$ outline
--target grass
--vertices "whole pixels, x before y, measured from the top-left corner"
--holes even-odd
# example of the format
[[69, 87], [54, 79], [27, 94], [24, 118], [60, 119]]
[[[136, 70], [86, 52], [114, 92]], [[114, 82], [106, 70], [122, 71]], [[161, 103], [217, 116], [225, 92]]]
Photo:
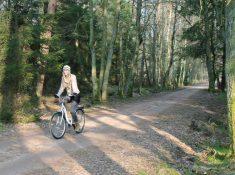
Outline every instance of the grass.
[[19, 104], [16, 108], [15, 114], [16, 118], [15, 119], [15, 123], [24, 123], [35, 122], [39, 120], [40, 113], [38, 109], [38, 103], [37, 99], [32, 99], [31, 97], [27, 96], [23, 96], [18, 100], [18, 104]]
[[180, 174], [176, 169], [172, 167], [168, 164], [164, 163], [162, 163], [157, 166], [156, 174], [167, 175], [180, 175]]
[[38, 101], [35, 97], [34, 99], [27, 95], [22, 95], [17, 97], [16, 96], [14, 104], [11, 105], [14, 105], [13, 111], [12, 108], [6, 108], [5, 110], [1, 111], [2, 116], [4, 116], [4, 118], [2, 118], [2, 122], [5, 123], [24, 123], [35, 122], [39, 120], [40, 112], [38, 109]]
[[188, 175], [199, 174], [205, 172], [209, 175], [230, 175], [235, 174], [235, 165], [234, 167], [235, 160], [232, 156], [231, 151], [229, 147], [221, 146], [221, 144], [217, 142], [216, 144], [212, 146], [208, 146], [207, 150], [207, 154], [206, 158], [201, 158], [199, 157], [195, 162], [192, 170], [185, 168], [185, 174]]
[[[235, 174], [235, 166], [230, 166], [233, 165], [235, 160], [232, 157], [232, 153], [230, 147], [226, 141], [225, 137], [228, 137], [228, 132], [224, 125], [224, 123], [218, 122], [217, 123], [217, 131], [218, 131], [215, 136], [216, 136], [216, 140], [214, 142], [208, 141], [202, 145], [206, 146], [205, 147], [206, 151], [206, 157], [204, 157], [206, 163], [201, 160], [203, 159], [199, 159], [195, 162], [195, 166], [199, 171], [204, 168], [207, 170], [207, 174], [215, 175], [219, 174], [218, 175], [222, 174], [224, 175]], [[224, 101], [226, 97], [225, 93], [219, 93], [217, 97], [219, 100]]]
[[218, 93], [218, 97], [217, 95], [218, 100], [226, 102], [227, 96], [226, 92], [222, 92]]
[[[164, 163], [159, 163], [161, 164], [157, 165], [156, 170], [156, 175], [180, 175], [180, 173], [174, 168], [169, 165], [170, 164]], [[140, 175], [147, 175], [149, 174], [145, 171], [141, 171], [137, 174]]]
[[0, 132], [4, 131], [5, 129], [4, 125], [2, 125], [4, 124], [0, 122]]
[[230, 148], [229, 147], [225, 147], [218, 145], [217, 145], [212, 148], [209, 149], [211, 149], [211, 153], [209, 154], [207, 158], [208, 164], [209, 164], [213, 166], [221, 166], [226, 165], [232, 160], [231, 157], [232, 153]]
[[137, 174], [140, 175], [148, 175], [145, 171], [141, 171]]

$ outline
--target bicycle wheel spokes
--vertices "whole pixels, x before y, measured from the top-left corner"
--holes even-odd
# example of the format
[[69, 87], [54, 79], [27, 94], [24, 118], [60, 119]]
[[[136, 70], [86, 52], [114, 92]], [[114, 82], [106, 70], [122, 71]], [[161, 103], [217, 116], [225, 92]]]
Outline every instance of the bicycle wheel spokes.
[[53, 136], [53, 137], [57, 139], [62, 138], [65, 132], [66, 128], [66, 124], [64, 119], [61, 113], [56, 113], [52, 116], [50, 124], [50, 129]]
[[76, 113], [78, 121], [79, 128], [76, 129], [76, 133], [81, 133], [83, 131], [85, 124], [85, 116], [83, 111], [82, 110], [78, 110]]

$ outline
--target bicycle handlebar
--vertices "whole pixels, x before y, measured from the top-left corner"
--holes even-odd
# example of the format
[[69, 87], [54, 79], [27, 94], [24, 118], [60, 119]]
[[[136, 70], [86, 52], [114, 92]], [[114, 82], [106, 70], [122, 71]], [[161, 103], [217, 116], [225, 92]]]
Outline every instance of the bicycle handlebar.
[[70, 97], [68, 96], [60, 96], [59, 99], [59, 103], [64, 103], [70, 99]]

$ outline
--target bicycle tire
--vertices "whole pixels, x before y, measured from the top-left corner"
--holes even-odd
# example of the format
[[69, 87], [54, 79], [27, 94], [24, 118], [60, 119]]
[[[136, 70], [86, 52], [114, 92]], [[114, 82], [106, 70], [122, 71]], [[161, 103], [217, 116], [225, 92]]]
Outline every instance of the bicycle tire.
[[[77, 132], [76, 130], [74, 131], [78, 134], [83, 132], [85, 125], [85, 120], [86, 122], [85, 118], [85, 114], [83, 110], [82, 109], [78, 109], [77, 111], [76, 109], [76, 114], [79, 121], [80, 119], [79, 125], [80, 123], [80, 128]], [[79, 117], [77, 116], [80, 115]], [[81, 114], [78, 114], [79, 113]]]
[[[50, 132], [55, 139], [59, 139], [63, 137], [66, 131], [66, 122], [64, 118], [62, 115], [62, 114], [61, 112], [57, 112], [53, 114], [50, 121]], [[58, 117], [59, 115], [59, 120], [61, 116], [62, 117], [63, 117], [61, 120], [62, 120], [62, 124], [63, 126], [62, 127], [63, 129], [60, 135], [57, 135], [53, 129], [55, 128], [52, 127], [52, 123], [54, 122], [53, 120], [55, 119], [56, 121], [55, 117]]]

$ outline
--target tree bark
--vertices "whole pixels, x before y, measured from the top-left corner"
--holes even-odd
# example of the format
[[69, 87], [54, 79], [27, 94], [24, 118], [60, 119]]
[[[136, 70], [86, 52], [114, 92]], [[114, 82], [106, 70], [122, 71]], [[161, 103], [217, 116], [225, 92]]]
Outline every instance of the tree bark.
[[120, 26], [121, 30], [120, 28], [120, 34], [119, 49], [119, 54], [120, 66], [120, 70], [119, 75], [120, 73], [119, 80], [119, 95], [122, 97], [126, 96], [124, 94], [125, 77], [124, 59], [123, 52], [123, 32], [121, 27]]
[[9, 21], [5, 21], [8, 26], [5, 30], [6, 30], [8, 37], [7, 35], [6, 42], [6, 52], [4, 55], [5, 59], [0, 61], [3, 65], [4, 63], [3, 71], [3, 75], [1, 85], [1, 93], [2, 99], [1, 97], [0, 112], [0, 122], [4, 122], [5, 123], [10, 122], [14, 122], [15, 120], [15, 112], [17, 107], [16, 98], [17, 93], [19, 93], [19, 85], [21, 78], [20, 74], [22, 69], [21, 65], [22, 61], [20, 49], [19, 28], [20, 28], [19, 21], [19, 10], [16, 2], [12, 2], [12, 4], [9, 4], [9, 13], [8, 18], [9, 16]]
[[136, 29], [135, 36], [134, 40], [135, 46], [133, 53], [133, 59], [132, 57], [130, 68], [131, 66], [127, 80], [126, 86], [125, 89], [125, 94], [128, 96], [132, 96], [133, 91], [134, 79], [135, 71], [136, 67], [136, 61], [138, 60], [139, 52], [139, 47], [141, 43], [140, 44], [141, 33], [140, 24], [141, 14], [142, 4], [142, 0], [137, 0], [136, 15]]
[[226, 73], [225, 69], [226, 65], [226, 44], [224, 43], [223, 49], [222, 64], [222, 69], [221, 84], [221, 89], [224, 93], [226, 86]]
[[152, 73], [153, 81], [153, 85], [156, 89], [157, 84], [156, 77], [156, 48], [157, 34], [157, 30], [156, 17], [156, 13], [158, 12], [154, 12], [153, 21], [153, 35], [152, 48], [152, 52], [151, 54], [153, 66], [152, 64]]
[[93, 101], [97, 100], [98, 96], [98, 85], [96, 71], [96, 57], [95, 53], [94, 38], [94, 19], [93, 4], [93, 0], [90, 0], [90, 6], [89, 4], [90, 12], [90, 33], [89, 44], [91, 56], [92, 62], [91, 75], [92, 83], [93, 87], [92, 85], [93, 90], [92, 93]]
[[100, 98], [101, 101], [101, 97], [103, 82], [105, 67], [105, 62], [107, 47], [107, 8], [108, 2], [107, 0], [103, 0], [103, 4], [101, 5], [103, 5], [102, 10], [103, 8], [103, 24], [102, 22], [103, 28], [103, 33], [102, 42], [102, 46], [101, 51], [102, 49], [101, 60], [99, 76], [99, 93], [98, 91]]
[[[36, 93], [40, 101], [40, 99], [43, 94], [43, 90], [45, 78], [45, 68], [46, 64], [45, 60], [42, 60], [40, 63], [40, 74], [38, 80], [36, 91]], [[57, 0], [50, 0], [47, 9], [47, 13], [51, 15], [55, 14], [57, 4]], [[52, 27], [50, 26], [49, 25], [46, 32], [42, 34], [42, 39], [49, 40], [50, 40], [52, 31]], [[44, 57], [48, 56], [49, 52], [49, 44], [42, 44], [41, 47], [41, 51]]]
[[[159, 12], [161, 12], [159, 16], [160, 16], [159, 18], [159, 22], [160, 24], [158, 25], [162, 27], [160, 28], [159, 29], [159, 33], [158, 42], [160, 46], [158, 53], [158, 60], [157, 58], [158, 64], [158, 79], [160, 80], [158, 80], [161, 87], [163, 86], [163, 81], [165, 70], [165, 63], [166, 61], [164, 57], [164, 34], [166, 23], [165, 25], [164, 12], [164, 6], [160, 2], [158, 9], [159, 7]], [[162, 1], [163, 0], [159, 1], [162, 2]]]
[[109, 51], [108, 51], [106, 67], [105, 69], [103, 83], [102, 89], [102, 93], [101, 100], [103, 101], [107, 101], [108, 87], [108, 83], [110, 70], [112, 61], [114, 45], [116, 39], [118, 28], [119, 19], [120, 11], [120, 0], [115, 1], [117, 2], [117, 7], [116, 14], [114, 22], [114, 25], [112, 31], [112, 38], [110, 44]]
[[221, 85], [221, 89], [224, 93], [226, 86], [226, 23], [225, 25], [226, 19], [225, 9], [226, 7], [226, 3], [225, 1], [221, 2], [223, 3], [222, 10], [222, 24], [220, 24], [224, 27], [222, 27], [223, 31], [223, 43], [224, 41], [223, 48], [222, 64], [222, 70]]
[[174, 19], [172, 32], [170, 46], [170, 60], [167, 71], [166, 72], [164, 77], [163, 86], [166, 87], [167, 85], [167, 81], [168, 83], [169, 76], [173, 63], [174, 59], [175, 43], [176, 28], [177, 18], [177, 12], [178, 4], [176, 0], [176, 2], [174, 12]]
[[143, 50], [141, 60], [141, 67], [140, 74], [139, 79], [140, 77], [139, 84], [139, 94], [141, 94], [143, 84], [144, 80], [144, 66], [146, 58], [146, 43], [145, 43], [146, 38], [147, 18], [146, 20], [147, 16], [147, 9], [146, 0], [144, 3], [144, 26], [145, 30], [143, 32]]
[[226, 57], [227, 55], [226, 64], [227, 86], [227, 90], [228, 110], [228, 122], [230, 130], [229, 134], [231, 139], [231, 147], [233, 154], [234, 157], [235, 153], [235, 67], [235, 19], [235, 1], [231, 1], [227, 4], [226, 11], [227, 9], [226, 15], [227, 19], [226, 23], [227, 27], [226, 32], [227, 32], [226, 41], [226, 50], [227, 48]]
[[202, 4], [201, 5], [202, 9], [201, 11], [203, 24], [204, 26], [205, 41], [206, 53], [206, 63], [208, 75], [209, 81], [209, 85], [208, 90], [210, 91], [214, 91], [215, 89], [215, 81], [214, 68], [212, 55], [211, 48], [211, 44], [209, 39], [207, 38], [210, 38], [210, 34], [211, 30], [209, 23], [208, 9], [208, 5], [206, 0], [202, 0]]

